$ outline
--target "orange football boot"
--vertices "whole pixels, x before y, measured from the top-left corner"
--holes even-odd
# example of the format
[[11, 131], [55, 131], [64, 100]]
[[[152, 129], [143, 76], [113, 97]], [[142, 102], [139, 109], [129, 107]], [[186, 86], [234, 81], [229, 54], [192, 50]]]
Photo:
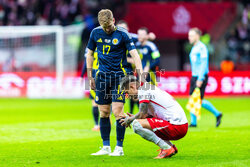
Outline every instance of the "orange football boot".
[[160, 149], [160, 152], [158, 156], [153, 159], [161, 159], [173, 156], [174, 155], [176, 151], [175, 151], [174, 147], [171, 147], [171, 148], [163, 150], [164, 149]]

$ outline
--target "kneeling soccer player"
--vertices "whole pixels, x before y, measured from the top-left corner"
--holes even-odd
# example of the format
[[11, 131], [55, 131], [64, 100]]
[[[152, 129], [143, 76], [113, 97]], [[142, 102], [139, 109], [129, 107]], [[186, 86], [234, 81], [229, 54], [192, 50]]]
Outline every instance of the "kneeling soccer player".
[[122, 78], [120, 85], [121, 85], [121, 89], [125, 91], [130, 97], [139, 99], [140, 106], [139, 107], [139, 111], [136, 115], [128, 114], [129, 116], [121, 120], [123, 126], [129, 127], [131, 123], [135, 133], [147, 140], [153, 142], [161, 148], [159, 155], [154, 159], [160, 159], [164, 158], [169, 157], [177, 153], [177, 148], [169, 140], [178, 140], [182, 138], [186, 135], [188, 129], [188, 125], [186, 116], [181, 106], [174, 99], [171, 95], [166, 92], [161, 90], [157, 87], [148, 83], [145, 83], [141, 86], [134, 76], [129, 75]]

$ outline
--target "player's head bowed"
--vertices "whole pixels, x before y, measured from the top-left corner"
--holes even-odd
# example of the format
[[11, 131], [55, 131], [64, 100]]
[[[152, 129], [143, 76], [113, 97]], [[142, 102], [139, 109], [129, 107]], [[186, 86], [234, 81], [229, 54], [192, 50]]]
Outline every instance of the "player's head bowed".
[[108, 34], [112, 33], [113, 32], [115, 28], [114, 23], [115, 23], [115, 19], [114, 19], [112, 11], [108, 9], [103, 9], [99, 11], [98, 16], [98, 21], [99, 23], [102, 27], [104, 31]]
[[121, 91], [125, 91], [124, 92], [130, 95], [137, 95], [139, 86], [140, 86], [140, 84], [136, 77], [132, 75], [128, 75], [124, 77], [123, 77], [120, 82], [120, 87]]

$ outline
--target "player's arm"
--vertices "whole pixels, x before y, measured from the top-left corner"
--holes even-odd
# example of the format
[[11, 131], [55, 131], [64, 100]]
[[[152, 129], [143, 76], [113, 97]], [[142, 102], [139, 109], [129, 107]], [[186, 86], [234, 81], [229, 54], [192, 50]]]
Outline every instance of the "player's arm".
[[[141, 60], [139, 55], [136, 49], [133, 49], [129, 51], [130, 54], [134, 62], [136, 68], [136, 72], [139, 74], [139, 78], [141, 76], [142, 72], [143, 72]], [[141, 78], [138, 79], [140, 80]]]
[[95, 35], [95, 33], [93, 29], [92, 32], [91, 32], [87, 47], [86, 60], [87, 58], [87, 72], [89, 83], [90, 86], [92, 90], [95, 90], [95, 82], [92, 74], [93, 64], [94, 55], [93, 57], [94, 50], [96, 49]]
[[94, 60], [93, 55], [94, 51], [93, 51], [89, 49], [88, 50], [86, 54], [87, 60], [88, 77], [88, 78], [92, 78], [92, 74], [93, 64], [93, 58]]
[[145, 102], [141, 103], [140, 102], [139, 108], [139, 112], [137, 114], [133, 115], [128, 113], [129, 116], [128, 116], [123, 120], [120, 122], [124, 122], [120, 125], [128, 127], [135, 119], [143, 119], [148, 116], [148, 103], [143, 103]]
[[148, 117], [148, 104], [150, 103], [140, 103], [139, 108], [139, 112], [135, 115], [135, 119], [142, 119], [146, 117], [147, 115]]
[[124, 35], [125, 43], [126, 47], [129, 52], [129, 53], [133, 59], [134, 62], [136, 67], [136, 71], [139, 75], [137, 76], [139, 76], [139, 80], [141, 80], [141, 78], [140, 78], [143, 71], [142, 69], [142, 65], [140, 57], [136, 49], [133, 41], [131, 35], [127, 32], [126, 31]]
[[87, 57], [87, 73], [89, 82], [89, 86], [90, 85], [92, 90], [95, 90], [95, 82], [92, 74], [93, 64], [93, 58], [94, 60], [93, 55], [94, 51], [93, 51], [89, 49], [88, 50], [86, 55]]
[[135, 63], [132, 57], [127, 57], [127, 62], [131, 64], [135, 64]]
[[131, 36], [134, 43], [136, 43], [138, 40], [138, 35], [134, 33], [130, 33]]

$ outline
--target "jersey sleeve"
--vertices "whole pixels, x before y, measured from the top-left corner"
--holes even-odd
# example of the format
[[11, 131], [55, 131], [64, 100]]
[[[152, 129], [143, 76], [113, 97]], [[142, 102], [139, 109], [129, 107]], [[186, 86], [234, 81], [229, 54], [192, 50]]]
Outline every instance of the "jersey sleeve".
[[150, 46], [152, 53], [151, 52], [152, 59], [156, 59], [160, 57], [160, 53], [158, 49], [155, 44], [152, 43], [148, 46]]
[[95, 32], [93, 29], [92, 32], [91, 32], [87, 47], [89, 49], [93, 51], [96, 49], [96, 43], [94, 39], [94, 36]]
[[134, 43], [138, 42], [138, 35], [134, 33], [130, 33], [131, 36]]
[[127, 32], [123, 32], [124, 36], [123, 34], [125, 44], [128, 51], [135, 49], [135, 45], [130, 34]]
[[160, 61], [160, 53], [158, 49], [155, 44], [152, 43], [149, 45], [151, 49], [151, 52], [152, 62], [150, 62], [150, 69], [154, 69], [155, 67], [159, 65]]
[[208, 61], [209, 57], [207, 49], [205, 46], [202, 46], [200, 49], [200, 55], [201, 67], [199, 71], [198, 78], [199, 81], [203, 81], [205, 77], [206, 71], [208, 65]]

